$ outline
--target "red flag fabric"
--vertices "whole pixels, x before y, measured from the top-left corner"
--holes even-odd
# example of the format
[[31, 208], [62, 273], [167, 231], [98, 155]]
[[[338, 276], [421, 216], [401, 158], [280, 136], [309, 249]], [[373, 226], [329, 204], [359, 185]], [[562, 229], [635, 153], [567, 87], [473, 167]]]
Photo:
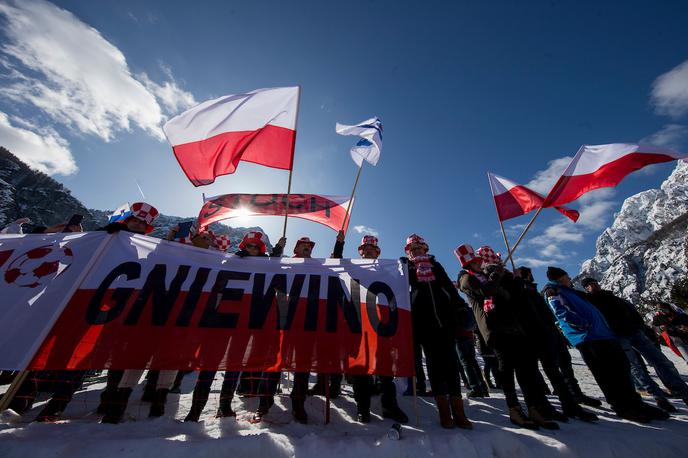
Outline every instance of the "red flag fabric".
[[[77, 238], [65, 233], [52, 236], [53, 251], [39, 260], [24, 256], [45, 244], [46, 236], [30, 235], [0, 239], [0, 248], [16, 251], [9, 264], [26, 266], [57, 259], [70, 265], [61, 272], [44, 277], [37, 286], [26, 286], [30, 270], [9, 284], [4, 280], [1, 315], [23, 326], [9, 326], [0, 336], [0, 369], [27, 369], [46, 370], [81, 369], [143, 369], [291, 371], [409, 376], [414, 373], [410, 302], [406, 264], [396, 259], [324, 259], [241, 257], [126, 232], [111, 234], [96, 231]], [[94, 255], [97, 245], [104, 248]], [[71, 257], [64, 253], [69, 248]]]
[[546, 198], [542, 206], [547, 207], [562, 205], [577, 199], [582, 195], [595, 189], [606, 187], [614, 187], [627, 175], [648, 165], [672, 161], [688, 157], [688, 154], [679, 153], [669, 148], [659, 146], [617, 143], [600, 145], [583, 145], [579, 150]]
[[194, 186], [209, 185], [219, 176], [234, 173], [240, 160], [280, 169], [292, 170], [300, 87], [285, 87], [254, 90], [245, 94], [228, 95], [202, 103], [171, 119], [164, 125], [163, 130], [173, 148], [174, 153], [182, 169]]
[[288, 216], [301, 218], [322, 224], [336, 231], [341, 230], [343, 225], [346, 232], [351, 214], [347, 212], [350, 196], [326, 196], [310, 194], [226, 194], [218, 196], [207, 198], [199, 214], [198, 221], [199, 227], [204, 227], [214, 222], [236, 217], [253, 216], [284, 216], [288, 197], [289, 207]]
[[[527, 187], [516, 183], [510, 180], [488, 172], [488, 176], [492, 193], [494, 198], [499, 218], [503, 221], [519, 216], [523, 215], [537, 209], [541, 208], [544, 200], [543, 196]], [[579, 217], [579, 211], [565, 207], [556, 207], [555, 209], [576, 223]]]

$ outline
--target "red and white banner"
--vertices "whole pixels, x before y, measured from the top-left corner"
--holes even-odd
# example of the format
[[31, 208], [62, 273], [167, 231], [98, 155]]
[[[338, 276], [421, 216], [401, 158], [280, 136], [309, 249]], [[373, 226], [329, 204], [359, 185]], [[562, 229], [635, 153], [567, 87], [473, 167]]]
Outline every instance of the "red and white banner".
[[666, 147], [649, 145], [627, 144], [583, 145], [572, 160], [543, 203], [544, 207], [559, 206], [575, 200], [583, 194], [598, 188], [609, 187], [614, 187], [627, 175], [646, 166], [658, 163], [668, 162], [688, 157], [688, 154], [683, 154]]
[[347, 213], [350, 197], [346, 196], [325, 196], [309, 194], [227, 194], [218, 196], [207, 198], [198, 216], [199, 227], [204, 227], [215, 222], [235, 217], [256, 216], [284, 216], [286, 212], [287, 196], [289, 204], [288, 216], [301, 218], [322, 224], [336, 231], [343, 229], [346, 231], [351, 213]]
[[54, 234], [28, 235], [0, 235], [0, 294], [2, 298], [0, 309], [0, 361], [0, 369], [24, 369], [44, 339], [79, 283], [84, 279], [84, 275], [108, 243], [104, 233], [87, 233], [69, 234]]
[[[488, 177], [492, 194], [494, 198], [497, 211], [500, 220], [503, 221], [526, 214], [542, 207], [545, 197], [527, 187], [516, 183], [503, 177], [488, 172]], [[566, 207], [560, 206], [555, 209], [576, 223], [580, 215], [578, 211]]]
[[212, 184], [217, 176], [234, 173], [240, 161], [252, 162], [269, 167], [292, 170], [300, 87], [284, 87], [253, 90], [245, 94], [228, 95], [202, 103], [171, 119], [162, 128], [182, 169], [194, 186]]
[[[3, 328], [11, 333], [0, 333], [0, 369], [23, 369], [39, 343], [40, 347], [29, 365], [29, 369], [100, 369], [104, 368], [209, 370], [296, 371], [407, 376], [414, 373], [407, 267], [396, 260], [360, 260], [240, 257], [125, 232], [110, 235], [100, 232], [76, 237], [57, 234], [50, 245], [63, 253], [48, 252], [49, 261], [69, 265], [45, 283], [28, 278], [26, 260], [44, 236], [2, 237], [2, 249], [11, 251], [2, 266]], [[8, 282], [6, 273], [19, 264], [23, 274]], [[45, 292], [27, 303], [27, 290], [36, 293], [45, 286]], [[103, 247], [95, 262], [87, 264], [99, 247]], [[80, 274], [84, 279], [72, 290]]]

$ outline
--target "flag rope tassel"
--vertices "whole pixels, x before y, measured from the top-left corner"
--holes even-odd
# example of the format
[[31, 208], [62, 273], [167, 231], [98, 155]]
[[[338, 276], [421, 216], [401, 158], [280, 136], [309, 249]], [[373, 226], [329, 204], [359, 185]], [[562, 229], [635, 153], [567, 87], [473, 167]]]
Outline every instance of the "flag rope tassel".
[[510, 251], [507, 259], [512, 261], [512, 256], [522, 240], [525, 236], [544, 207], [540, 207], [535, 214], [520, 236], [519, 237], [516, 242], [512, 249]]
[[345, 225], [348, 230], [347, 222], [347, 218], [349, 217], [352, 204], [353, 200], [360, 177], [363, 166], [363, 162], [358, 170], [356, 178], [353, 187], [352, 191], [347, 207], [341, 230], [344, 231]]

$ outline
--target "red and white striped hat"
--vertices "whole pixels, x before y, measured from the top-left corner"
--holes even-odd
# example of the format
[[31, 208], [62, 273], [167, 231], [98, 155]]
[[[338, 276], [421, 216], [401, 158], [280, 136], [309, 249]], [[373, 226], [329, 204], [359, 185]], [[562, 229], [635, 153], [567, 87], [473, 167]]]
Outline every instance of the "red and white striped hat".
[[487, 246], [482, 246], [476, 251], [476, 255], [482, 259], [484, 264], [497, 264], [502, 265], [501, 255], [493, 250], [491, 247], [486, 245]]
[[264, 241], [263, 242], [264, 233], [257, 231], [249, 232], [245, 234], [242, 240], [239, 245], [239, 250], [244, 250], [247, 244], [251, 244], [259, 246], [261, 254], [265, 254], [266, 250], [266, 245]]
[[405, 252], [409, 252], [411, 245], [421, 245], [425, 247], [426, 253], [429, 249], [429, 247], [424, 238], [414, 233], [407, 237], [407, 239], [405, 247]]
[[157, 209], [151, 205], [144, 202], [136, 202], [131, 205], [131, 213], [129, 217], [130, 219], [132, 217], [140, 220], [146, 223], [147, 227], [145, 231], [146, 234], [150, 233], [154, 229], [152, 225], [156, 218], [158, 217], [159, 213]]
[[214, 235], [213, 233], [213, 248], [219, 251], [223, 252], [227, 251], [231, 244], [231, 240], [229, 236], [224, 234]]
[[370, 235], [365, 235], [362, 239], [361, 244], [358, 248], [359, 255], [362, 255], [364, 247], [368, 245], [369, 246], [373, 246], [377, 251], [378, 255], [378, 257], [381, 251], [378, 245], [378, 238], [374, 236]]
[[462, 244], [455, 249], [454, 252], [455, 255], [461, 264], [464, 268], [474, 260], [483, 260], [476, 253], [471, 245], [467, 244]]

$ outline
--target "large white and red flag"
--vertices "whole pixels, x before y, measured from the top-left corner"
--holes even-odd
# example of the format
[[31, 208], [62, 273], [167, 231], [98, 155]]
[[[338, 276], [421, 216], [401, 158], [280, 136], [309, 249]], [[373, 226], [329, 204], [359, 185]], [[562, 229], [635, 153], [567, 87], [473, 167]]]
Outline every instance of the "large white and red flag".
[[60, 234], [12, 236], [0, 235], [0, 290], [3, 296], [0, 319], [4, 331], [0, 333], [0, 369], [146, 369], [291, 371], [411, 376], [414, 372], [408, 273], [406, 265], [399, 260], [371, 259], [323, 259], [242, 257], [131, 233], [94, 232], [75, 235]]
[[312, 194], [227, 194], [206, 198], [198, 217], [198, 226], [203, 228], [215, 222], [237, 217], [256, 216], [281, 216], [286, 214], [290, 217], [296, 217], [322, 224], [336, 231], [342, 230], [346, 231], [351, 215], [347, 210], [353, 202], [353, 198], [346, 196], [327, 196]]
[[169, 120], [162, 128], [182, 169], [194, 186], [210, 185], [219, 176], [234, 173], [240, 161], [251, 162], [269, 167], [292, 170], [300, 87], [284, 87], [278, 88], [259, 89], [243, 94], [228, 95], [204, 102]]
[[627, 175], [648, 165], [672, 161], [688, 157], [688, 154], [680, 153], [672, 149], [665, 147], [650, 145], [616, 143], [600, 145], [583, 145], [579, 150], [546, 198], [543, 207], [549, 207], [562, 205], [577, 199], [582, 195], [595, 189], [615, 186]]
[[[516, 183], [506, 178], [488, 172], [490, 186], [494, 199], [500, 221], [504, 221], [519, 216], [523, 215], [537, 209], [541, 208], [544, 201], [544, 197], [538, 193], [527, 187]], [[556, 207], [556, 210], [575, 222], [579, 217], [579, 212], [575, 210], [565, 207]]]

